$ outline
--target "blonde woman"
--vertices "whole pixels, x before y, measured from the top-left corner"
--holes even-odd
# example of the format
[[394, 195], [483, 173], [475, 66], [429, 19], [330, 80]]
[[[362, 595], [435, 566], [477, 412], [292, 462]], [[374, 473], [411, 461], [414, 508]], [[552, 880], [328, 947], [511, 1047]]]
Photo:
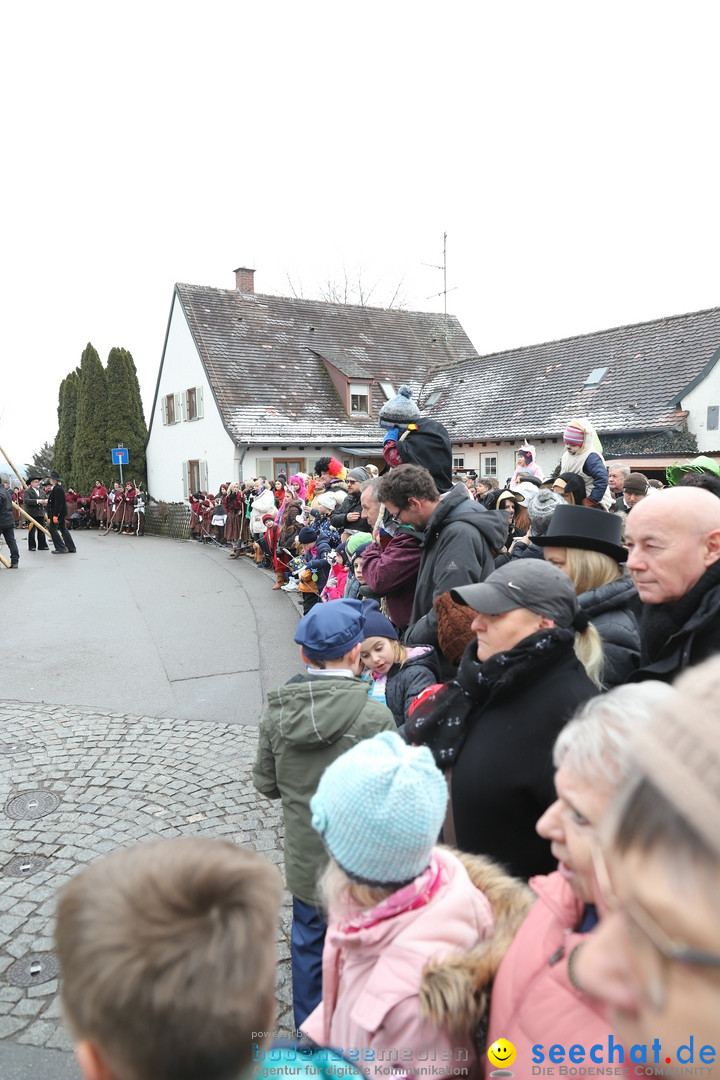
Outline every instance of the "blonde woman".
[[532, 542], [544, 547], [545, 559], [568, 575], [575, 588], [581, 608], [593, 624], [602, 638], [604, 655], [603, 686], [607, 689], [624, 683], [640, 663], [640, 633], [636, 612], [639, 602], [636, 590], [623, 566], [627, 558], [627, 551], [621, 544], [622, 518], [590, 508], [566, 504], [556, 508], [545, 536], [531, 537]]

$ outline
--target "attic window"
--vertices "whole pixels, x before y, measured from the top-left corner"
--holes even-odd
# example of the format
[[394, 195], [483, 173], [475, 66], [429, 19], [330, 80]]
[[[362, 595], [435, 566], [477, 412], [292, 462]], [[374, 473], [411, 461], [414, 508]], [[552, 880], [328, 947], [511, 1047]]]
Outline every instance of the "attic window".
[[431, 393], [425, 402], [424, 407], [426, 409], [431, 408], [438, 403], [442, 395], [441, 391]]
[[384, 395], [387, 400], [389, 400], [397, 395], [391, 383], [386, 381], [378, 380], [379, 384]]
[[593, 369], [586, 379], [583, 389], [595, 388], [601, 383], [608, 370], [608, 366]]
[[351, 383], [349, 387], [350, 401], [350, 411], [351, 415], [361, 415], [368, 416], [370, 411], [369, 407], [370, 403], [370, 389], [369, 384]]

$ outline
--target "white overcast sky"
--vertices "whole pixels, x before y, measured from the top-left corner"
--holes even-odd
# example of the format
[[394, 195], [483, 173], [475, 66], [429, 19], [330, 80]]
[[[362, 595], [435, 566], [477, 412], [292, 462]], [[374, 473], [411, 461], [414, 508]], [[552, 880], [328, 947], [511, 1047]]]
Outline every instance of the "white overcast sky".
[[377, 303], [387, 302], [400, 281], [407, 308], [442, 311], [441, 271], [443, 232], [448, 239], [448, 310], [457, 314], [480, 354], [720, 305], [718, 8], [712, 3], [464, 1], [202, 2], [37, 2], [4, 5], [0, 43], [0, 88], [2, 92], [2, 260], [3, 354], [0, 366], [0, 444], [19, 466], [56, 434], [58, 384], [78, 363], [89, 340], [105, 362], [112, 346], [129, 348], [137, 365], [147, 417], [151, 405], [175, 281], [232, 288], [236, 265], [256, 267], [256, 292], [291, 295], [288, 277], [311, 298], [325, 281], [359, 273]]

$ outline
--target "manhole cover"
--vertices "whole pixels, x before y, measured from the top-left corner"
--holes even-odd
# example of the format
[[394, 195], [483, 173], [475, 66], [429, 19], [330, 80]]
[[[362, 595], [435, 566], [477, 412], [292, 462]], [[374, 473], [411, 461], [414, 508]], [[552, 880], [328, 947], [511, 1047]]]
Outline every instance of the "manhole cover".
[[32, 953], [19, 959], [9, 967], [5, 973], [5, 978], [9, 984], [20, 987], [27, 987], [49, 981], [58, 977], [59, 973], [59, 963], [56, 955], [51, 952]]
[[45, 867], [48, 861], [46, 857], [34, 855], [24, 856], [20, 855], [11, 860], [4, 868], [3, 872], [5, 876], [18, 877], [27, 877], [39, 871]]
[[0, 754], [5, 754], [9, 755], [22, 752], [28, 750], [31, 746], [26, 742], [16, 741], [18, 742], [4, 743], [0, 743]]
[[36, 790], [22, 793], [9, 801], [5, 806], [6, 815], [13, 819], [34, 819], [42, 817], [54, 810], [59, 804], [59, 799], [53, 792], [46, 790]]

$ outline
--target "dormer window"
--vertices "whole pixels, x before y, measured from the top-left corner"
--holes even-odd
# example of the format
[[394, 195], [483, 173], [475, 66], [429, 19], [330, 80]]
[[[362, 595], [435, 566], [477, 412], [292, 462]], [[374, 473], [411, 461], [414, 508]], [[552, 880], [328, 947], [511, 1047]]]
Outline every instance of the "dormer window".
[[368, 416], [370, 412], [370, 384], [350, 383], [349, 387], [350, 403], [350, 415]]
[[593, 389], [599, 386], [608, 370], [607, 366], [593, 369], [587, 377], [583, 386], [583, 389]]

